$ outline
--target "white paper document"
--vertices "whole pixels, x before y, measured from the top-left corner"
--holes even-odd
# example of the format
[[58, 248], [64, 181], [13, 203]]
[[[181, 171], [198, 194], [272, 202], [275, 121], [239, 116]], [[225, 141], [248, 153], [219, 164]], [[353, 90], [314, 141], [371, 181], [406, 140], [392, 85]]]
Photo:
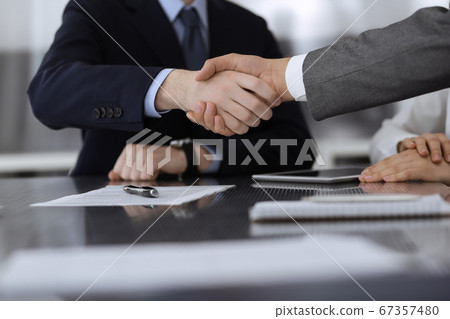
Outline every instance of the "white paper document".
[[[325, 281], [335, 279], [350, 280], [342, 269], [308, 237], [296, 238], [273, 240], [234, 240], [217, 242], [144, 244], [136, 245], [124, 254], [127, 246], [92, 247], [80, 248], [65, 248], [21, 251], [14, 253], [4, 267], [0, 279], [0, 293], [3, 297], [44, 298], [63, 297], [69, 299], [77, 299], [90, 285], [91, 287], [84, 300], [99, 294], [111, 295], [143, 292], [152, 293], [164, 293], [171, 290], [184, 289], [210, 288], [287, 283], [306, 281]], [[377, 276], [382, 274], [405, 273], [405, 266], [410, 262], [419, 268], [419, 259], [391, 251], [364, 239], [341, 236], [321, 236], [316, 238], [355, 278]], [[424, 263], [423, 268], [428, 269]]]
[[46, 202], [34, 204], [30, 206], [54, 206], [52, 207], [63, 206], [69, 207], [78, 206], [135, 206], [158, 205], [178, 205], [205, 197], [216, 193], [225, 191], [235, 186], [233, 185], [215, 185], [213, 186], [185, 186], [155, 187], [159, 193], [159, 198], [148, 198], [136, 195], [129, 194], [124, 191], [122, 186], [109, 186], [96, 190], [81, 194], [67, 196], [54, 200]]
[[[280, 220], [304, 219], [351, 218], [361, 218], [412, 217], [450, 215], [450, 204], [443, 200], [439, 194], [431, 195], [408, 199], [395, 201], [387, 199], [387, 195], [380, 195], [386, 197], [385, 201], [381, 201], [379, 196], [373, 195], [364, 195], [365, 201], [311, 201], [306, 200], [298, 201], [274, 201], [260, 202], [254, 205], [249, 213], [250, 220], [258, 222]], [[373, 196], [373, 201], [367, 200], [371, 196]]]

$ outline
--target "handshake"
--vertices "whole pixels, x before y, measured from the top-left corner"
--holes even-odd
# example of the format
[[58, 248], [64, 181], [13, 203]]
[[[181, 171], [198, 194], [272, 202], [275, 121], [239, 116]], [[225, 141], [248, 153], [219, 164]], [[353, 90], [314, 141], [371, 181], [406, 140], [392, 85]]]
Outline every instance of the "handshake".
[[193, 122], [221, 135], [228, 136], [247, 133], [250, 127], [257, 127], [262, 120], [269, 120], [273, 114], [271, 109], [286, 101], [294, 99], [288, 91], [285, 80], [285, 73], [289, 58], [279, 59], [265, 59], [260, 57], [234, 54], [224, 56], [208, 60], [200, 71], [173, 70], [161, 86], [156, 96], [155, 103], [157, 111], [165, 111], [173, 109], [181, 109], [187, 112], [186, 116]]

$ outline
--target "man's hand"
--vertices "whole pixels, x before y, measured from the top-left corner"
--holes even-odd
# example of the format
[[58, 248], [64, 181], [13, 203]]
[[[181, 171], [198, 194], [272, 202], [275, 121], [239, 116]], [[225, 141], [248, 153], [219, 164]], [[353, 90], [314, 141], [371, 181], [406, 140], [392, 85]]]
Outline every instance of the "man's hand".
[[[183, 150], [168, 146], [162, 146], [150, 152], [147, 152], [152, 145], [132, 144], [126, 145], [116, 162], [114, 168], [110, 172], [108, 176], [110, 180], [114, 181], [123, 180], [139, 181], [142, 180], [155, 180], [160, 173], [175, 174], [181, 174], [187, 169], [187, 160]], [[167, 164], [158, 169], [158, 165], [166, 156], [166, 150], [169, 149], [168, 153], [171, 159]]]
[[[289, 92], [286, 85], [285, 76], [286, 69], [290, 58], [276, 59], [266, 59], [256, 56], [233, 54], [230, 54], [211, 59], [206, 61], [203, 67], [197, 75], [196, 78], [197, 81], [204, 81], [209, 79], [216, 73], [227, 70], [235, 71], [249, 74], [262, 80], [275, 89], [278, 94], [277, 98], [281, 96], [281, 101], [290, 101], [294, 99]], [[202, 100], [206, 102], [210, 100]], [[274, 102], [274, 100], [268, 102]]]
[[444, 134], [437, 134], [427, 133], [420, 136], [413, 138], [407, 138], [402, 141], [398, 143], [397, 148], [398, 152], [402, 152], [409, 149], [416, 149], [421, 156], [426, 157], [431, 154], [431, 160], [435, 163], [440, 163], [443, 157], [448, 162], [450, 162], [450, 139]]
[[217, 115], [217, 111], [216, 107], [214, 103], [209, 103], [199, 102], [198, 108], [200, 111], [193, 112], [189, 112], [185, 115], [194, 123], [202, 125], [205, 129], [213, 131], [214, 133], [226, 136], [230, 136], [235, 135], [233, 131], [226, 127], [224, 120], [220, 115]]
[[425, 157], [421, 156], [416, 150], [410, 149], [394, 155], [383, 160], [365, 169], [359, 178], [361, 182], [379, 182], [383, 181], [388, 182], [399, 182], [411, 180], [418, 180], [430, 182], [442, 182], [450, 186], [450, 164], [444, 161], [437, 163], [433, 163], [429, 156]]
[[198, 72], [181, 70], [173, 70], [163, 83], [157, 94], [155, 104], [158, 111], [180, 108], [186, 111], [204, 111], [199, 109], [198, 101], [205, 101], [215, 103], [218, 115], [220, 115], [226, 123], [227, 127], [233, 132], [239, 134], [244, 134], [248, 131], [249, 127], [255, 127], [259, 125], [260, 119], [269, 120], [272, 115], [271, 104], [276, 101], [276, 105], [280, 105], [281, 101], [277, 101], [278, 97], [277, 92], [261, 79], [247, 74], [236, 72], [227, 71], [219, 73], [205, 81], [200, 82], [193, 80]]
[[[184, 173], [187, 168], [187, 161], [185, 153], [182, 149], [170, 146], [162, 146], [149, 152], [151, 145], [133, 144], [127, 144], [117, 160], [113, 169], [109, 172], [108, 176], [111, 181], [129, 180], [134, 181], [149, 181], [156, 180], [159, 174], [170, 174], [175, 175]], [[204, 156], [210, 153], [198, 145], [194, 146], [197, 158], [201, 159], [198, 168], [200, 172], [205, 170], [212, 164]], [[161, 167], [157, 167], [167, 158], [170, 158], [170, 161]]]

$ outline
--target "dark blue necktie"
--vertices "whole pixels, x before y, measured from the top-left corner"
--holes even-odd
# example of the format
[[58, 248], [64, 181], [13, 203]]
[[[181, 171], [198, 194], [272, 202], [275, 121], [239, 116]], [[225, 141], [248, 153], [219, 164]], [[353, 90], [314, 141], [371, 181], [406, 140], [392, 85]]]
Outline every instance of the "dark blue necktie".
[[202, 37], [200, 26], [200, 20], [197, 12], [195, 8], [187, 9], [185, 8], [180, 12], [179, 17], [185, 28], [182, 44], [183, 51], [185, 59], [187, 69], [192, 70], [200, 70], [204, 63], [207, 58], [207, 52], [205, 44]]

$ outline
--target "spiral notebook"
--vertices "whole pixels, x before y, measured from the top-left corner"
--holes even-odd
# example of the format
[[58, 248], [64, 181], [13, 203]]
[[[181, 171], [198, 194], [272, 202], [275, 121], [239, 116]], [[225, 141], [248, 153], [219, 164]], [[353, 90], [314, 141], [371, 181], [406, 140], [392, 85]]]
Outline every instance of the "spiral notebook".
[[310, 198], [305, 200], [295, 201], [275, 201], [259, 202], [252, 207], [249, 213], [250, 220], [254, 222], [293, 221], [292, 219], [298, 220], [345, 219], [399, 218], [418, 217], [433, 217], [450, 216], [450, 203], [444, 201], [439, 194], [425, 196], [407, 195], [404, 196], [383, 194], [383, 195], [346, 196], [336, 197], [317, 196], [317, 198]]

